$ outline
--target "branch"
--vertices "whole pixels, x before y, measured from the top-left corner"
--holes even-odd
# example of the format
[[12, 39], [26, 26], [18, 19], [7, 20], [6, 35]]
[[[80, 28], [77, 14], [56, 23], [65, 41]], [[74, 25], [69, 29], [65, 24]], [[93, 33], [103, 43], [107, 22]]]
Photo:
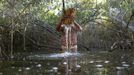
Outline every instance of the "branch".
[[134, 15], [134, 10], [133, 10], [129, 20], [127, 24], [126, 29], [128, 29], [130, 21], [131, 21]]
[[[35, 45], [39, 47], [46, 47], [60, 49], [58, 47], [54, 46], [46, 45], [42, 45], [36, 42], [32, 39], [27, 36], [25, 36], [27, 39]], [[18, 32], [22, 35], [24, 34], [19, 31], [16, 32]]]
[[80, 23], [84, 24], [86, 21], [86, 23], [91, 21], [95, 19], [89, 19], [92, 17], [96, 16], [96, 15], [98, 11], [98, 8], [93, 14], [88, 16], [88, 17]]
[[84, 46], [86, 45], [80, 44], [78, 45], [80, 46], [87, 50], [88, 52], [90, 50], [89, 47]]

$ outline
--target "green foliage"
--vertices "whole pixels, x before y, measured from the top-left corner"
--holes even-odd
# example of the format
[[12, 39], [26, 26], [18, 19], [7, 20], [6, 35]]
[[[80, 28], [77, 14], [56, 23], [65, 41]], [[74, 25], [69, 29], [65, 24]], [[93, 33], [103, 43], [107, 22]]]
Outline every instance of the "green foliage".
[[[3, 29], [3, 33], [1, 34], [0, 35], [6, 39], [4, 40], [8, 40], [8, 42], [3, 41], [4, 45], [7, 45], [4, 47], [8, 47], [10, 44], [10, 35], [12, 34], [11, 31], [13, 31], [14, 39], [15, 41], [15, 39], [17, 40], [13, 43], [17, 46], [16, 49], [21, 49], [23, 45], [22, 46], [23, 39], [20, 37], [23, 37], [26, 33], [26, 36], [30, 37], [32, 36], [33, 38], [31, 39], [37, 42], [41, 42], [44, 41], [42, 44], [48, 40], [50, 40], [48, 35], [45, 30], [39, 30], [41, 29], [40, 25], [42, 26], [51, 27], [54, 29], [58, 21], [62, 14], [62, 8], [63, 8], [62, 4], [62, 0], [0, 0], [0, 26], [2, 27], [0, 31]], [[83, 45], [88, 45], [102, 43], [101, 39], [102, 40], [104, 41], [103, 43], [107, 41], [111, 41], [113, 43], [116, 40], [114, 39], [114, 41], [112, 39], [117, 37], [116, 35], [118, 32], [122, 32], [124, 33], [121, 23], [116, 23], [115, 20], [110, 17], [109, 16], [111, 10], [109, 8], [118, 9], [118, 11], [123, 12], [123, 21], [127, 23], [130, 18], [131, 14], [132, 14], [132, 10], [134, 10], [134, 0], [65, 0], [65, 8], [73, 7], [77, 9], [76, 20], [83, 28], [84, 38], [81, 39], [85, 39], [81, 41], [86, 44]], [[27, 42], [27, 45], [30, 46], [30, 47], [26, 49], [34, 49], [34, 47], [31, 43]], [[56, 33], [56, 31], [54, 30], [50, 33]], [[44, 39], [44, 34], [46, 39], [47, 36], [47, 40]], [[131, 23], [133, 23], [134, 22], [132, 19]], [[40, 22], [35, 22], [35, 21], [39, 21]], [[22, 34], [18, 34], [18, 32], [20, 33]], [[41, 36], [41, 40], [39, 39]], [[116, 11], [115, 13], [112, 14], [116, 14]], [[118, 15], [120, 15], [119, 12]], [[10, 49], [8, 48], [7, 48], [8, 50]], [[39, 24], [34, 24], [37, 23]], [[22, 39], [17, 39], [20, 38]], [[38, 39], [37, 37], [38, 35]], [[87, 40], [88, 38], [88, 42]]]

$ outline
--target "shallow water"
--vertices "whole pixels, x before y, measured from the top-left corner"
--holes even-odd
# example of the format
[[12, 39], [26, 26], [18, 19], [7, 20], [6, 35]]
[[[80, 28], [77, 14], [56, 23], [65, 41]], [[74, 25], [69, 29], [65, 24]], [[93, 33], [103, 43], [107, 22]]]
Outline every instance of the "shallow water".
[[36, 53], [28, 54], [23, 57], [18, 56], [17, 55], [15, 59], [8, 61], [0, 61], [0, 75], [133, 75], [134, 73], [134, 56], [133, 52], [112, 52], [101, 51], [97, 52], [81, 52], [76, 54], [68, 53], [52, 53], [46, 54]]

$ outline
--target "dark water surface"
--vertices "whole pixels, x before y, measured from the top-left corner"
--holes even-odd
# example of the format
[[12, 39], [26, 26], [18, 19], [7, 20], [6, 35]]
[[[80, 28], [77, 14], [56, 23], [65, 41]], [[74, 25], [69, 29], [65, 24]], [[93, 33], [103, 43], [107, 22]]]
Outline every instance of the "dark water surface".
[[48, 54], [38, 53], [25, 54], [21, 55], [16, 55], [14, 59], [9, 61], [0, 61], [0, 75], [134, 75], [134, 52], [130, 52], [116, 51], [112, 52], [100, 51], [98, 52], [81, 52], [77, 54], [63, 53], [52, 53]]

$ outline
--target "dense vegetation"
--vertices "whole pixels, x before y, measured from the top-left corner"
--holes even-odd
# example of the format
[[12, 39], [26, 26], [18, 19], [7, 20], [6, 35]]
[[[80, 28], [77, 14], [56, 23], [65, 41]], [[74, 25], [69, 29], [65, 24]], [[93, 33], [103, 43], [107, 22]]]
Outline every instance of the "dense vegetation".
[[[41, 50], [48, 51], [58, 51], [60, 50], [60, 46], [59, 39], [60, 33], [56, 32], [55, 27], [59, 19], [62, 14], [62, 0], [0, 0], [0, 56], [5, 57], [13, 56], [14, 53], [19, 52], [28, 52]], [[77, 9], [77, 16], [76, 20], [83, 28], [83, 29], [82, 33], [79, 33], [79, 40], [78, 44], [79, 46], [79, 50], [90, 50], [93, 48], [98, 49], [102, 48], [108, 50], [117, 48], [120, 49], [132, 49], [134, 46], [134, 24], [133, 26], [134, 19], [133, 21], [134, 13], [134, 0], [65, 0], [66, 8], [73, 7]]]

